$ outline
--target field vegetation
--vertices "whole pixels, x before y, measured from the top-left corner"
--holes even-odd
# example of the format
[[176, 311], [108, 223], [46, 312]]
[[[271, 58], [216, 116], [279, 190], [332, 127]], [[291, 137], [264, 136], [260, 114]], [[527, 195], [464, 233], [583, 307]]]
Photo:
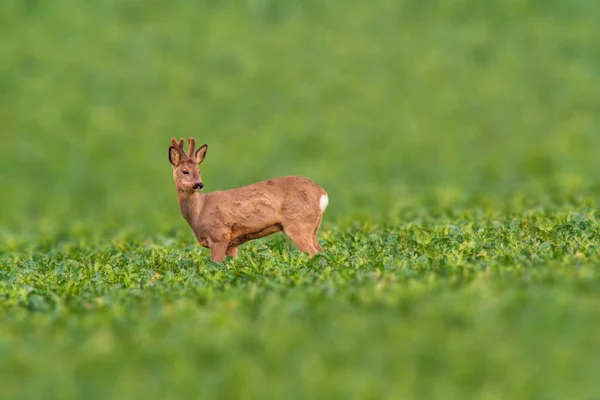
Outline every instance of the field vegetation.
[[[592, 399], [600, 397], [600, 90], [600, 2], [535, 0], [376, 0], [145, 0], [1, 0], [0, 13], [0, 397], [8, 399], [58, 398], [115, 399], [235, 398], [338, 399]], [[239, 258], [220, 265], [209, 262], [209, 252], [199, 247], [179, 211], [167, 155], [170, 137], [194, 136], [210, 146], [202, 170], [206, 191], [222, 190], [281, 175], [301, 175], [320, 183], [330, 194], [320, 238], [326, 252], [311, 261], [281, 235], [243, 245]]]

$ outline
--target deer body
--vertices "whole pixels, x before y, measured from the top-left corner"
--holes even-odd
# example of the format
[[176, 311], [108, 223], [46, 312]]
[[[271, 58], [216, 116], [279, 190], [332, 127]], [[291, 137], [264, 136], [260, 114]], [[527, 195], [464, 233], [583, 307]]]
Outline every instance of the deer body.
[[234, 258], [237, 254], [237, 247], [245, 242], [263, 237], [282, 231], [294, 242], [299, 250], [308, 253], [311, 257], [323, 251], [318, 241], [317, 234], [328, 200], [327, 194], [319, 185], [305, 178], [294, 176], [281, 177], [260, 182], [239, 188], [202, 194], [198, 190], [203, 187], [197, 165], [202, 162], [206, 153], [206, 144], [194, 152], [195, 141], [190, 139], [188, 160], [183, 151], [183, 138], [178, 142], [172, 139], [169, 155], [177, 188], [180, 207], [183, 216], [193, 230], [200, 245], [211, 249], [211, 261], [222, 262], [227, 254]]

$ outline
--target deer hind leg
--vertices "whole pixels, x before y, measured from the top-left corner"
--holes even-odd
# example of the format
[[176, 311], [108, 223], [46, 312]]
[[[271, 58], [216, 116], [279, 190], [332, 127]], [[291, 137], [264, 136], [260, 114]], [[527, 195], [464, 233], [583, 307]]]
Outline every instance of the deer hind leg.
[[308, 253], [312, 257], [320, 251], [314, 246], [314, 225], [306, 223], [293, 223], [295, 224], [286, 225], [283, 229], [285, 234], [294, 242], [296, 246], [300, 251]]
[[318, 239], [318, 231], [319, 231], [322, 220], [322, 213], [318, 218], [316, 226], [313, 232], [312, 239], [313, 248], [319, 253], [324, 251], [323, 249], [320, 245]]

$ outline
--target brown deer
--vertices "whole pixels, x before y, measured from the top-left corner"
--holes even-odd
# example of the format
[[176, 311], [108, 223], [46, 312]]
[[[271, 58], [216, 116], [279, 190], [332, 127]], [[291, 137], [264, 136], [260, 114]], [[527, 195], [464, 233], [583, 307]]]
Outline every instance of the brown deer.
[[248, 241], [260, 238], [282, 231], [292, 240], [300, 251], [308, 253], [312, 257], [323, 250], [319, 244], [317, 236], [324, 212], [328, 204], [328, 195], [319, 185], [302, 177], [292, 176], [281, 177], [230, 190], [212, 192], [205, 194], [200, 193], [204, 186], [198, 165], [202, 163], [206, 155], [208, 145], [204, 144], [196, 150], [196, 142], [194, 138], [188, 138], [188, 152], [184, 152], [184, 138], [177, 141], [173, 137], [169, 151], [169, 160], [171, 164], [180, 207], [183, 216], [193, 230], [200, 245], [211, 249], [211, 261], [220, 263], [224, 261], [225, 256], [237, 257], [237, 247]]

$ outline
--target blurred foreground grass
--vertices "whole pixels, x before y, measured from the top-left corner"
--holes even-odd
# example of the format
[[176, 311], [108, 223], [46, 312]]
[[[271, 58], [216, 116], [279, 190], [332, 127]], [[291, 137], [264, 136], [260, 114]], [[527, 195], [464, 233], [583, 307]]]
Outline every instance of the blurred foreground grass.
[[[0, 356], [0, 396], [10, 398], [179, 398], [183, 397], [372, 398], [598, 398], [600, 313], [597, 205], [600, 188], [600, 3], [589, 1], [378, 1], [160, 1], [0, 1]], [[301, 174], [322, 184], [331, 195], [322, 236], [328, 254], [310, 263], [279, 236], [244, 246], [240, 259], [221, 267], [209, 264], [179, 213], [166, 154], [170, 136], [193, 136], [210, 145], [202, 173], [208, 190], [225, 189], [280, 175]]]

